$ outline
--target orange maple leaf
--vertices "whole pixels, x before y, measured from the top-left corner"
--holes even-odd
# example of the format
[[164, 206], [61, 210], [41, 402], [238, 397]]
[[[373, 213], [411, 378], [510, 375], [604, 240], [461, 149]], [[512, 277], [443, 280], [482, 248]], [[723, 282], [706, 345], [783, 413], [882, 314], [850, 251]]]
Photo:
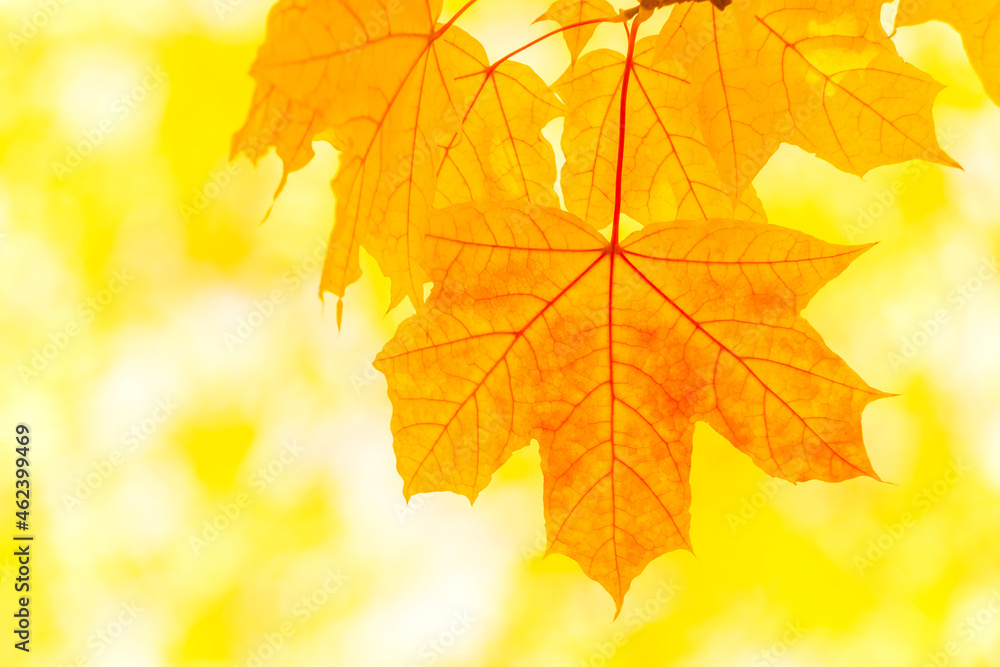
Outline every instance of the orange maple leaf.
[[833, 245], [794, 231], [746, 220], [720, 219], [659, 222], [620, 240], [629, 106], [638, 24], [649, 14], [642, 11], [632, 25], [622, 74], [610, 241], [570, 213], [525, 202], [458, 205], [433, 214], [426, 237], [424, 263], [436, 286], [424, 308], [401, 325], [374, 363], [388, 380], [397, 468], [404, 481], [404, 495], [448, 490], [474, 499], [513, 452], [537, 438], [541, 452], [548, 551], [567, 554], [612, 595], [619, 613], [632, 580], [660, 553], [689, 548], [690, 460], [694, 424], [707, 421], [769, 474], [795, 482], [813, 479], [837, 481], [874, 473], [862, 443], [861, 414], [867, 403], [885, 395], [865, 384], [798, 314], [814, 294], [867, 248]]
[[879, 1], [871, 0], [846, 5], [832, 0], [739, 0], [722, 12], [706, 3], [682, 4], [670, 15], [659, 36], [657, 60], [671, 60], [686, 67], [696, 88], [704, 136], [729, 189], [742, 193], [782, 142], [797, 145], [847, 172], [862, 175], [874, 167], [918, 158], [951, 166], [959, 166], [939, 147], [930, 109], [941, 86], [924, 73], [901, 60], [878, 20]]
[[[367, 0], [304, 3], [285, 0], [272, 9], [265, 42], [251, 71], [259, 85], [248, 123], [234, 141], [259, 133], [273, 106], [295, 118], [275, 133], [272, 142], [284, 163], [283, 186], [288, 173], [305, 165], [312, 157], [311, 140], [325, 137], [340, 151], [340, 167], [332, 184], [338, 205], [320, 288], [343, 298], [347, 286], [360, 278], [359, 247], [369, 250], [392, 281], [392, 306], [407, 297], [419, 305], [427, 278], [419, 259], [423, 230], [432, 206], [485, 197], [521, 197], [556, 204], [554, 155], [540, 128], [562, 113], [562, 105], [529, 67], [509, 61], [490, 65], [482, 45], [452, 23], [438, 24], [441, 2], [419, 3]], [[261, 154], [247, 151], [253, 160]]]
[[435, 285], [425, 311], [404, 322], [374, 364], [388, 378], [395, 452], [407, 499], [415, 493], [448, 490], [474, 499], [513, 452], [536, 438], [541, 446], [548, 550], [571, 556], [612, 595], [619, 609], [631, 582], [655, 556], [670, 550], [688, 547], [691, 439], [695, 423], [705, 420], [769, 474], [795, 482], [813, 479], [834, 481], [874, 474], [862, 444], [860, 415], [866, 404], [882, 395], [858, 377], [798, 314], [820, 287], [841, 271], [866, 248], [832, 245], [790, 230], [742, 220], [682, 221], [650, 225], [621, 242], [610, 242], [568, 212], [514, 204], [486, 207], [470, 204], [447, 209], [432, 218], [425, 259]]
[[1000, 0], [974, 0], [963, 2], [955, 0], [920, 0], [899, 3], [895, 21], [896, 28], [916, 25], [930, 21], [941, 21], [950, 25], [960, 34], [971, 64], [983, 84], [986, 93], [996, 104], [1000, 105], [1000, 51], [997, 47], [1000, 43]]

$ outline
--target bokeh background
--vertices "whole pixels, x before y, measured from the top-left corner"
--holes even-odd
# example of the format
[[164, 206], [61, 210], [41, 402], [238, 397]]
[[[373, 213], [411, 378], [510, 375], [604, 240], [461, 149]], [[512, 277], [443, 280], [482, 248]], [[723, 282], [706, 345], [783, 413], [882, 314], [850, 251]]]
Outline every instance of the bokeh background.
[[[4, 665], [163, 667], [666, 666], [983, 666], [1000, 664], [1000, 291], [995, 261], [1000, 239], [1000, 111], [987, 101], [952, 30], [936, 23], [902, 31], [894, 38], [904, 56], [948, 86], [934, 108], [942, 143], [966, 171], [914, 163], [878, 169], [860, 181], [794, 148], [784, 147], [756, 181], [771, 220], [835, 242], [880, 242], [814, 300], [805, 316], [870, 384], [900, 396], [875, 403], [864, 414], [865, 439], [875, 468], [886, 481], [790, 484], [772, 481], [706, 426], [697, 431], [693, 468], [693, 555], [662, 556], [637, 580], [616, 623], [611, 599], [566, 557], [541, 558], [544, 542], [537, 447], [525, 448], [506, 465], [473, 508], [457, 495], [432, 494], [404, 504], [393, 461], [385, 380], [369, 364], [408, 307], [387, 314], [388, 284], [367, 257], [364, 278], [349, 291], [343, 331], [315, 294], [324, 244], [334, 216], [330, 180], [338, 155], [319, 143], [314, 163], [292, 176], [268, 223], [259, 225], [281, 172], [278, 160], [226, 163], [230, 136], [241, 124], [253, 91], [247, 71], [261, 40], [270, 0], [19, 0], [0, 3], [0, 359], [1, 499], [13, 498], [13, 428], [25, 421], [34, 431], [34, 640], [30, 657], [11, 649], [13, 548], [0, 555], [0, 662]], [[547, 30], [530, 24], [546, 1], [484, 2], [460, 20], [496, 57]], [[551, 82], [569, 62], [561, 41], [552, 40], [522, 55]], [[621, 46], [621, 27], [602, 27], [593, 45]], [[4, 504], [0, 534], [5, 545], [14, 520]]]

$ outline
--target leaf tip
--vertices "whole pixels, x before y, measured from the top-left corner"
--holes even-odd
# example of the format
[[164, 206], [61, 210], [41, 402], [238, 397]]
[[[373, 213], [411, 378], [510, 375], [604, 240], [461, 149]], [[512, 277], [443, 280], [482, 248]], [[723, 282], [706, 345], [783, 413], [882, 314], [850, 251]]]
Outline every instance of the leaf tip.
[[342, 326], [343, 312], [343, 299], [340, 297], [338, 297], [336, 305], [336, 322], [338, 333], [339, 334], [341, 330]]
[[271, 198], [271, 205], [267, 207], [267, 211], [260, 223], [262, 225], [270, 219], [271, 213], [274, 209], [274, 205], [278, 203], [278, 199], [288, 183], [288, 175], [289, 173], [287, 169], [282, 169], [281, 174], [281, 179], [278, 183], [278, 187], [274, 189], [274, 194]]

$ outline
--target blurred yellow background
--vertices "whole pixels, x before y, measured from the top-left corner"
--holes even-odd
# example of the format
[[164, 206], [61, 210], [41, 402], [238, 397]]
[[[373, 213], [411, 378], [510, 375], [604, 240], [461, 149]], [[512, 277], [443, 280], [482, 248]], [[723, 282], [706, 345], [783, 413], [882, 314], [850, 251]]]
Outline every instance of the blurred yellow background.
[[[34, 487], [33, 653], [12, 650], [12, 546], [0, 559], [0, 664], [54, 667], [465, 666], [983, 666], [1000, 664], [1000, 291], [995, 264], [1000, 236], [1000, 111], [987, 101], [952, 30], [937, 24], [902, 31], [894, 38], [905, 57], [947, 85], [934, 109], [942, 144], [965, 168], [965, 172], [916, 163], [880, 168], [861, 181], [787, 146], [756, 180], [771, 221], [836, 242], [881, 242], [813, 301], [805, 316], [870, 384], [901, 396], [877, 402], [864, 415], [866, 446], [885, 485], [864, 478], [837, 485], [772, 481], [706, 426], [697, 431], [693, 468], [693, 555], [678, 552], [657, 559], [636, 582], [616, 623], [611, 598], [562, 555], [545, 558], [537, 447], [525, 448], [504, 468], [473, 508], [461, 497], [435, 493], [404, 504], [393, 460], [385, 382], [369, 365], [408, 307], [386, 314], [389, 286], [368, 259], [364, 278], [348, 292], [342, 333], [316, 295], [322, 252], [334, 216], [330, 180], [338, 156], [319, 143], [314, 163], [292, 176], [268, 223], [259, 225], [281, 171], [277, 158], [227, 164], [230, 135], [241, 125], [253, 92], [247, 72], [263, 33], [269, 0], [19, 0], [0, 3], [0, 160], [0, 306], [3, 310], [0, 498], [13, 498], [13, 429], [19, 421], [32, 427]], [[496, 57], [549, 29], [529, 24], [547, 2], [482, 2], [459, 21]], [[569, 64], [562, 41], [552, 40], [522, 54], [550, 82]], [[621, 27], [604, 26], [592, 45], [622, 47]], [[0, 532], [6, 545], [14, 520], [2, 506]]]

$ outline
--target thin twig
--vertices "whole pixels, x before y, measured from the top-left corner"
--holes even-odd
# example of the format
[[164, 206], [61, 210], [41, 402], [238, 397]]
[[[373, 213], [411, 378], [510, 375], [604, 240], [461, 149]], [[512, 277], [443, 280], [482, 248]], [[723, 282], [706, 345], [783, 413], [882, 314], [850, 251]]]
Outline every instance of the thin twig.
[[[623, 14], [626, 18], [630, 18], [636, 15], [640, 8], [651, 9], [656, 9], [688, 1], [696, 2], [707, 1], [705, 0], [641, 0], [640, 5], [628, 10], [623, 10]], [[733, 0], [708, 0], [721, 11], [730, 4]]]

